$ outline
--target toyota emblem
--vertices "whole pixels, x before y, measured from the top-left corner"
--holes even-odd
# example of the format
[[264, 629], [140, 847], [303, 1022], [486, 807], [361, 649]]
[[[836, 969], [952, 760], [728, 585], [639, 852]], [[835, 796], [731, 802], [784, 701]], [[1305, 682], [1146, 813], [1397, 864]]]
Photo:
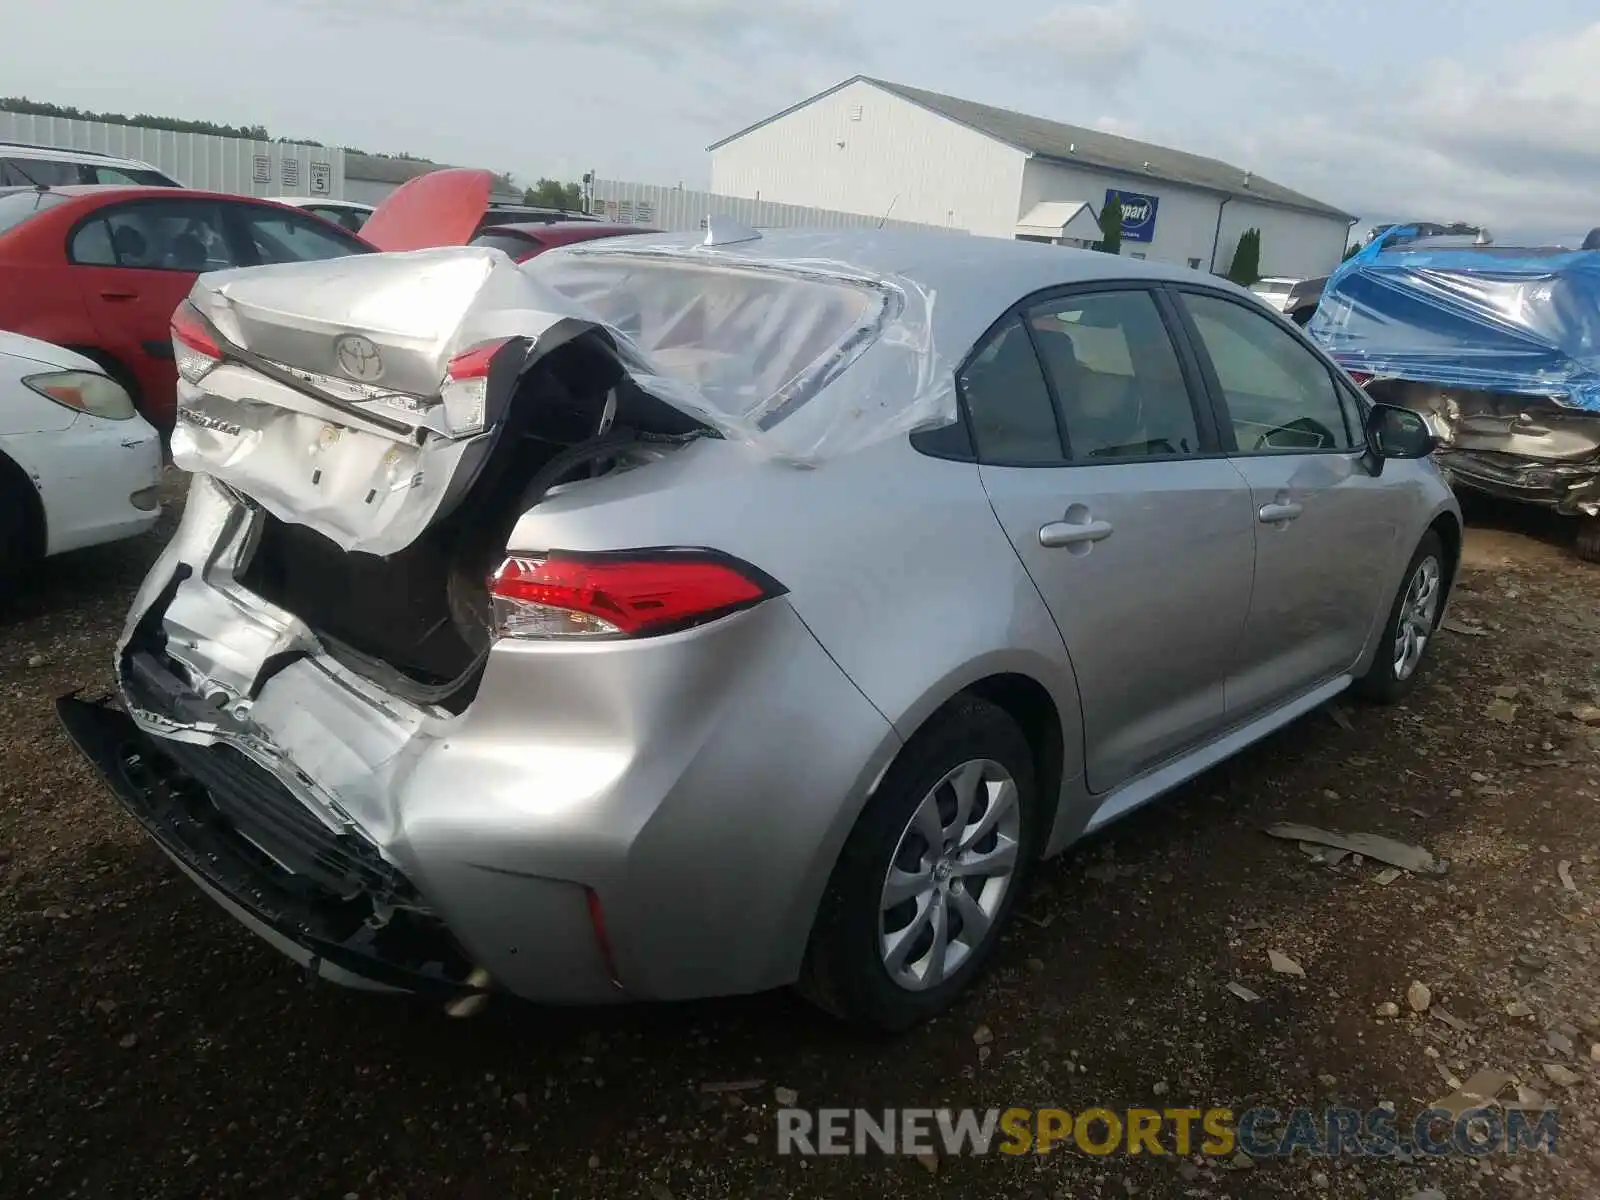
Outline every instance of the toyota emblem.
[[375, 382], [383, 376], [384, 366], [381, 356], [375, 344], [365, 336], [350, 334], [339, 338], [335, 346], [336, 361], [340, 371], [350, 379], [365, 383]]

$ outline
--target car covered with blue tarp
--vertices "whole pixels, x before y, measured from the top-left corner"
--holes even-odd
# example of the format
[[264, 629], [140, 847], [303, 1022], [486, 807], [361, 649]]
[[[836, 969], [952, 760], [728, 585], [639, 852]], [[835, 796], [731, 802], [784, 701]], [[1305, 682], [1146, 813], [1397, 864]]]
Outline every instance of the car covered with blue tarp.
[[[1580, 518], [1579, 553], [1600, 562], [1600, 248], [1495, 245], [1482, 233], [1476, 238], [1433, 236], [1413, 225], [1386, 230], [1332, 274], [1308, 330], [1378, 401], [1404, 406], [1422, 414], [1437, 437], [1439, 467], [1459, 486], [1550, 508]], [[1582, 245], [1600, 243], [1593, 233]]]

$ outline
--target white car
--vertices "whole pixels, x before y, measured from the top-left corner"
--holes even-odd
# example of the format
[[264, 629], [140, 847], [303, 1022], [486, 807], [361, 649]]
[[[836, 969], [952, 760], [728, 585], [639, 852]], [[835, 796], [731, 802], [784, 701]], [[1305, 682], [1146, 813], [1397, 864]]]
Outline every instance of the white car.
[[0, 330], [0, 573], [47, 555], [136, 536], [150, 529], [160, 516], [159, 486], [163, 456], [159, 434], [136, 411], [126, 391], [91, 360], [53, 344]]
[[0, 141], [0, 186], [56, 186], [95, 184], [127, 186], [137, 185], [183, 187], [182, 183], [148, 163], [94, 151]]
[[280, 196], [272, 198], [274, 202], [300, 208], [334, 222], [353, 232], [358, 232], [376, 209], [372, 206], [352, 201], [327, 199], [322, 197]]

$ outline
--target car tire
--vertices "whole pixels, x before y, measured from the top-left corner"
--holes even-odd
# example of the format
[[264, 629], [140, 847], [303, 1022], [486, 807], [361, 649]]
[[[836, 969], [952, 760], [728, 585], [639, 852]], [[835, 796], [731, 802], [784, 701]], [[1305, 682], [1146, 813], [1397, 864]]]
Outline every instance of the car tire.
[[38, 493], [22, 470], [10, 458], [0, 455], [0, 581], [10, 581], [32, 567], [43, 557], [45, 549], [44, 516]]
[[[1002, 709], [977, 697], [963, 697], [938, 714], [906, 744], [864, 809], [842, 850], [815, 921], [798, 990], [808, 999], [851, 1023], [885, 1032], [901, 1032], [945, 1010], [976, 977], [999, 942], [1038, 850], [1040, 813], [1031, 747], [1015, 721]], [[1009, 874], [968, 874], [985, 855], [1012, 855]], [[933, 850], [923, 833], [930, 810], [937, 815], [945, 845]], [[897, 868], [896, 887], [916, 895], [896, 902], [889, 892], [891, 865]], [[945, 934], [944, 969], [939, 969], [935, 945], [941, 926]], [[962, 790], [969, 796], [964, 826], [959, 823]], [[974, 920], [984, 921], [984, 932], [972, 937]], [[987, 816], [996, 827], [978, 837]], [[921, 981], [905, 983], [921, 963]], [[892, 937], [902, 953], [888, 950]]]
[[1592, 563], [1600, 563], [1600, 516], [1587, 516], [1579, 519], [1575, 542], [1575, 551], [1579, 559]]
[[[1423, 537], [1406, 570], [1379, 639], [1372, 665], [1353, 685], [1354, 692], [1363, 699], [1382, 704], [1395, 703], [1411, 691], [1429, 663], [1427, 652], [1442, 616], [1446, 583], [1446, 561], [1442, 541], [1431, 529]], [[1414, 662], [1406, 648], [1414, 648]]]

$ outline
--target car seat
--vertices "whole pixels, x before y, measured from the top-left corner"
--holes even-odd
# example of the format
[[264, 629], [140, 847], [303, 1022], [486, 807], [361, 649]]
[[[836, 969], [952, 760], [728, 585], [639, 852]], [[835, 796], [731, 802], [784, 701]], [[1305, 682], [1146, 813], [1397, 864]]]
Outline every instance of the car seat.
[[173, 239], [168, 251], [168, 257], [172, 267], [179, 270], [199, 272], [204, 271], [208, 262], [208, 254], [204, 243], [196, 234], [187, 232]]
[[126, 224], [115, 226], [112, 237], [113, 248], [119, 265], [130, 266], [147, 266], [148, 241], [138, 229]]
[[1062, 406], [1074, 460], [1103, 457], [1113, 448], [1143, 443], [1142, 410], [1130, 376], [1094, 370], [1080, 361], [1072, 336], [1064, 330], [1034, 325], [1034, 337]]

